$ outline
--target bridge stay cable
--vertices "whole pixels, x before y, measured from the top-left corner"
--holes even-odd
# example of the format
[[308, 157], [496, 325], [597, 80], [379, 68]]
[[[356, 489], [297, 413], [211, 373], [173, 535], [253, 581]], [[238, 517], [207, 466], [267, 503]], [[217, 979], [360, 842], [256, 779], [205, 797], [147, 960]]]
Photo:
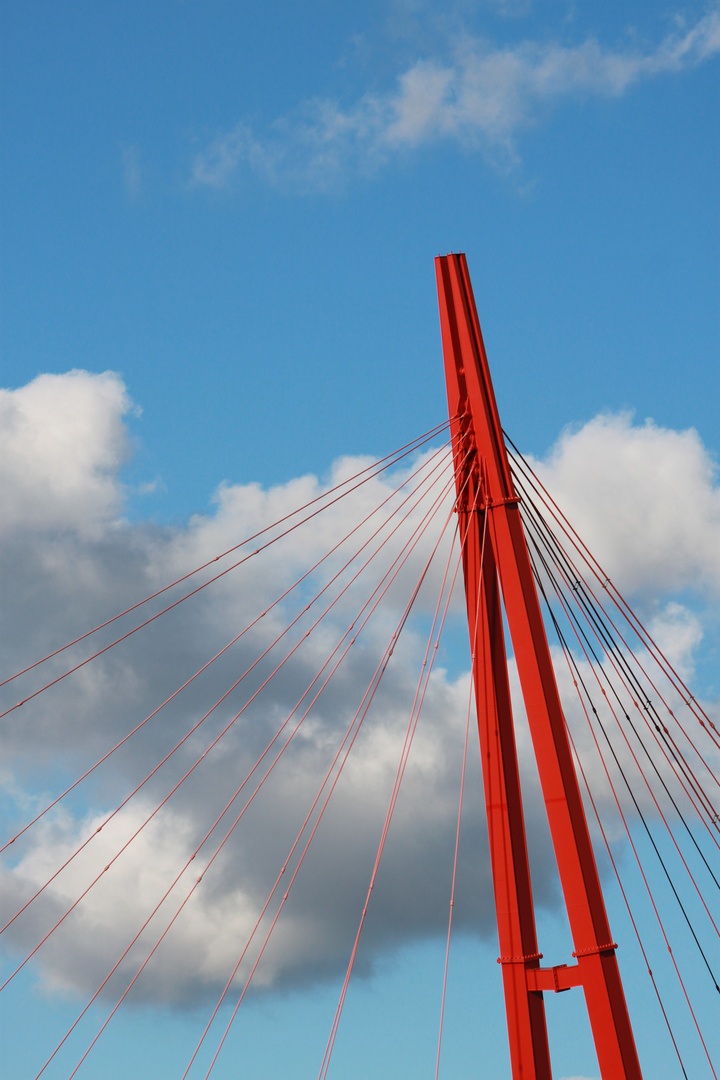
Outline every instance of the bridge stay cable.
[[[664, 654], [657, 643], [601, 565], [590, 551], [537, 475], [532, 470], [507, 433], [503, 431], [503, 435], [513, 453], [513, 460], [524, 469], [538, 497], [572, 547], [588, 568], [592, 576], [609, 599], [678, 694], [684, 704], [698, 721], [710, 739], [720, 748], [720, 733], [710, 717], [691, 692], [678, 672]], [[606, 611], [608, 621], [624, 646], [640, 665], [639, 659]], [[585, 579], [585, 586], [597, 602], [597, 598]]]
[[[253, 976], [288, 896], [309, 846], [317, 830], [320, 818], [325, 810], [339, 778], [339, 772], [329, 791], [314, 827], [307, 841], [280, 905], [262, 943], [258, 956], [248, 977], [220, 1040], [206, 1075], [209, 1076], [216, 1062], [247, 991]], [[449, 525], [452, 514], [448, 514], [427, 562], [422, 572], [389, 645], [374, 675], [369, 689], [360, 705], [363, 710], [363, 720], [366, 715], [380, 681], [390, 659], [402, 629], [406, 623], [423, 582], [437, 553], [441, 541]], [[182, 1080], [186, 1078], [229, 990], [248, 949], [253, 937], [259, 926], [272, 897], [279, 884], [287, 866], [287, 861], [283, 866], [255, 925], [217, 1003], [210, 1018], [207, 1023], [183, 1076]], [[437, 617], [437, 613], [441, 600], [447, 576], [447, 567], [436, 608], [436, 614], [431, 629], [429, 641], [430, 642]], [[309, 819], [308, 815], [292, 848], [288, 861], [300, 840], [304, 829]], [[417, 704], [418, 693], [417, 690], [410, 716], [410, 724], [412, 724], [414, 711]], [[357, 735], [356, 730], [344, 759], [345, 762]], [[421, 673], [420, 680], [427, 661], [427, 650]], [[327, 781], [327, 776], [317, 796], [318, 800], [324, 785]], [[404, 747], [408, 745], [408, 738], [407, 733]], [[452, 556], [452, 547], [448, 556], [449, 561]], [[402, 770], [400, 774], [401, 779], [404, 771], [401, 759]], [[418, 709], [418, 715], [422, 704], [422, 700]]]
[[[405, 740], [372, 870], [365, 900], [330, 1033], [317, 1080], [326, 1080], [351, 977], [372, 894], [407, 764], [429, 681], [462, 559], [464, 542], [461, 538], [460, 549], [455, 564], [454, 572], [450, 575], [452, 548], [449, 553], [428, 639], [411, 710]], [[458, 498], [465, 497], [467, 482], [458, 489]]]
[[[355, 573], [351, 579], [333, 599], [325, 610], [265, 679], [240, 709], [213, 739], [200, 756], [174, 785], [170, 791], [134, 831], [130, 837], [96, 876], [15, 970], [6, 979], [0, 987], [1, 992], [72, 912], [136, 838], [146, 826], [158, 813], [186, 780], [215, 747], [235, 723], [256, 700], [289, 659], [299, 650], [306, 639], [328, 613], [338, 602], [382, 549], [387, 541], [387, 536], [378, 548]], [[359, 630], [356, 625], [360, 617], [380, 591], [382, 586], [397, 566], [393, 580], [409, 553], [416, 545], [438, 508], [446, 498], [452, 480], [448, 481], [434, 497], [430, 505], [404, 545], [389, 567], [356, 617], [333, 651], [333, 656], [350, 634], [355, 631], [353, 641], [356, 640]], [[142, 781], [98, 829], [93, 830], [89, 838], [73, 853], [77, 855], [126, 804], [146, 781]], [[249, 774], [253, 773], [290, 721], [295, 710], [301, 705], [304, 698], [312, 688], [312, 684], [305, 690], [297, 704]], [[155, 774], [171, 755], [206, 718], [216, 706], [213, 706], [190, 730], [176, 746], [167, 754], [146, 779]], [[6, 925], [6, 929], [14, 920], [43, 890], [49, 882], [42, 887]], [[403, 522], [411, 515], [409, 510], [390, 533], [391, 537]], [[270, 651], [270, 645], [261, 656], [253, 662], [252, 668]], [[371, 613], [377, 609], [380, 600], [376, 600], [371, 609]], [[244, 675], [236, 681], [231, 690], [243, 679]], [[367, 623], [367, 617], [360, 625], [360, 630]], [[67, 865], [74, 856], [70, 857], [60, 869]], [[57, 871], [50, 880], [54, 879], [60, 871]], [[326, 591], [327, 584], [318, 595]], [[221, 701], [231, 692], [227, 691]], [[380, 598], [385, 595], [386, 589], [381, 594]]]
[[[333, 1024], [335, 1033], [344, 1002], [348, 982], [368, 906], [370, 892], [373, 886], [380, 858], [399, 793], [400, 784], [404, 775], [410, 749], [419, 718], [440, 635], [440, 630], [437, 634], [435, 647], [428, 667], [428, 656], [444, 592], [453, 551], [451, 546], [448, 556], [448, 561], [443, 578], [416, 691], [410, 715], [404, 742], [381, 838], [379, 851], [373, 870], [370, 887], [361, 919], [340, 1001]], [[224, 1031], [206, 1074], [205, 1080], [209, 1077], [231, 1028], [269, 938], [278, 920], [281, 908], [285, 902], [299, 870], [298, 864], [276, 915], [265, 937], [258, 957], [249, 975]], [[403, 614], [401, 621], [393, 637], [389, 650], [381, 662], [381, 675], [385, 671], [400, 633], [406, 623], [422, 584], [436, 555], [443, 536], [448, 528], [452, 514], [446, 517], [436, 542]], [[242, 954], [218, 1004], [218, 1008], [231, 983], [244, 954]], [[195, 1052], [196, 1055], [218, 1010], [216, 1009], [203, 1034]], [[317, 828], [318, 821], [302, 853], [301, 860], [305, 855]], [[323, 1066], [326, 1072], [332, 1047], [328, 1044], [331, 1050], [326, 1050]], [[447, 595], [445, 615], [452, 591], [452, 585]], [[377, 687], [375, 683], [368, 704], [368, 708]], [[323, 810], [334, 789], [334, 784], [324, 804]], [[182, 1079], [186, 1077], [195, 1055], [194, 1055]], [[334, 1043], [334, 1034], [330, 1036]], [[425, 684], [421, 692], [424, 678]]]
[[[596, 705], [575, 659], [572, 655], [542, 586], [542, 581], [538, 577], [538, 588], [547, 606], [551, 622], [573, 676], [573, 680], [592, 739], [615, 803], [629, 845], [635, 860], [665, 943], [672, 958], [675, 972], [703, 1050], [714, 1076], [715, 1072], [699, 1022], [692, 1004], [674, 952], [670, 945], [666, 923], [659, 910], [658, 901], [629, 826], [627, 813], [623, 808], [604, 753], [592, 724], [586, 701], [631, 799], [638, 818], [641, 822], [649, 841], [715, 987], [718, 990], [716, 979], [690, 919], [649, 827], [646, 816], [643, 812]], [[614, 860], [616, 874], [632, 923], [636, 927], [636, 921], [633, 915]], [[674, 1045], [676, 1041], [656, 987], [656, 993]], [[589, 794], [604, 836], [597, 805], [583, 771]], [[681, 853], [681, 859], [699, 895], [696, 884]], [[591, 662], [585, 653], [586, 659], [597, 679], [596, 665]], [[658, 805], [659, 812], [673, 840], [672, 832]], [[637, 928], [636, 935], [644, 956], [645, 951]], [[710, 913], [701, 897], [710, 921], [716, 929]], [[636, 760], [643, 779], [647, 779]], [[574, 749], [576, 761], [579, 757]]]
[[[628, 660], [614, 643], [606, 627], [603, 633], [602, 614], [588, 618], [588, 604], [583, 600], [577, 577], [570, 581], [562, 564], [554, 560], [555, 572], [551, 569], [548, 559], [553, 560], [553, 551], [548, 545], [531, 511], [527, 519], [530, 526], [528, 536], [543, 570], [561, 604], [588, 664], [594, 665], [595, 677], [607, 686], [668, 797], [679, 815], [716, 885], [720, 884], [700, 849], [666, 781], [624, 703], [604, 664], [595, 651], [582, 622], [584, 617], [621, 685], [650, 735], [706, 829], [715, 846], [720, 850], [716, 833], [713, 827], [717, 814], [710, 797], [697, 774], [688, 761], [631, 667]], [[694, 740], [690, 743], [706, 767], [704, 760]], [[566, 600], [562, 599], [560, 581], [564, 583]], [[668, 720], [674, 716], [665, 702], [662, 706], [668, 709]], [[619, 731], [627, 738], [616, 715]], [[543, 576], [537, 571], [536, 578], [540, 582]], [[573, 610], [573, 601], [578, 610]], [[644, 707], [639, 703], [644, 698]]]
[[[437, 548], [437, 544], [390, 641], [323, 780], [290, 851], [246, 942], [244, 947], [183, 1076], [187, 1076], [203, 1041], [242, 963], [292, 858], [328, 782], [332, 777], [332, 782], [273, 919], [269, 928], [208, 1070], [208, 1077], [212, 1070], [275, 926], [342, 772], [390, 659], [400, 634], [406, 623], [430, 562]], [[185, 905], [236, 826], [261, 785], [257, 786], [250, 799], [238, 816], [156, 943], [84, 1053], [68, 1079], [73, 1078], [133, 987]], [[347, 647], [294, 729], [294, 734], [334, 674], [350, 646]], [[261, 782], [266, 778], [281, 754], [282, 749]], [[374, 606], [373, 611], [389, 587], [389, 583]], [[345, 753], [339, 766], [338, 760], [345, 747]]]
[[[339, 492], [338, 499], [320, 506], [321, 511], [385, 471], [394, 467], [402, 460], [415, 453], [449, 427], [449, 421], [444, 421], [392, 453], [384, 456], [333, 487], [326, 490], [316, 497], [208, 560], [118, 613], [5, 678], [0, 681], [0, 688], [20, 677], [120, 619], [248, 544], [330, 496]], [[294, 524], [293, 530], [317, 515], [313, 514]], [[20, 702], [15, 708], [24, 703]]]
[[[720, 777], [711, 769], [693, 737], [650, 674], [648, 667], [631, 647], [560, 540], [545, 521], [544, 527], [542, 513], [523, 482], [519, 481], [525, 504], [529, 523], [535, 526], [550, 557], [576, 596], [577, 604], [602, 632], [604, 650], [608, 656], [613, 655], [618, 663], [625, 669], [635, 689], [634, 707], [639, 708], [639, 701], [661, 736], [671, 737], [674, 752], [678, 754], [692, 774], [691, 768], [667, 728], [658, 715], [653, 694], [698, 758], [708, 777], [719, 788]], [[692, 717], [699, 720], [701, 735], [711, 740], [716, 749], [720, 749], [714, 725], [695, 702], [696, 709], [681, 691], [682, 681], [665, 656], [656, 657], [653, 651], [648, 650], [649, 656]], [[610, 597], [623, 620], [645, 649], [652, 639], [634, 614], [630, 618], [623, 607]], [[543, 488], [538, 478], [524, 461], [522, 474], [534, 494]], [[710, 815], [717, 823], [718, 815], [708, 797]], [[561, 513], [556, 506], [550, 511], [556, 519]], [[631, 660], [636, 666], [641, 676], [636, 676], [632, 669]], [[548, 504], [549, 496], [545, 493], [542, 501]], [[609, 578], [605, 577], [603, 587], [607, 589]], [[521, 455], [514, 454], [512, 459], [517, 461]], [[651, 691], [644, 686], [643, 679]]]
[[[265, 550], [286, 537], [308, 521], [317, 516], [372, 477], [368, 477], [359, 484], [324, 504], [313, 512], [274, 536], [249, 554], [233, 563], [148, 618], [37, 689], [28, 693], [20, 700], [0, 713], [0, 720], [12, 713], [34, 699], [42, 693], [61, 682], [104, 654], [114, 647], [127, 640], [139, 631], [151, 626], [155, 621], [174, 609], [187, 600], [196, 596], [210, 585], [214, 584], [239, 567], [244, 565]], [[222, 557], [218, 555], [213, 562]], [[262, 531], [267, 532], [272, 526]]]
[[[373, 611], [377, 610], [378, 606], [397, 576], [415, 547], [427, 529], [433, 517], [446, 499], [449, 489], [448, 484], [444, 484], [439, 495], [434, 496], [429, 509], [430, 510], [426, 510], [419, 524], [415, 526], [409, 539], [404, 544], [402, 548], [373, 590], [370, 599], [366, 601], [359, 615], [355, 617], [350, 627], [342, 639], [344, 641], [353, 632], [352, 642], [354, 642]], [[187, 868], [219, 821], [226, 812], [230, 805], [241, 789], [238, 790], [233, 797], [220, 814], [211, 828], [191, 856], [161, 900], [126, 949], [111, 971], [78, 1017], [73, 1025], [51, 1056], [46, 1062], [38, 1076], [42, 1073], [52, 1059], [80, 1020], [85, 1014], [92, 1003], [97, 998], [99, 994], [121, 962], [138, 939], [142, 931], [148, 924], [161, 905]], [[120, 1003], [126, 996], [145, 967], [172, 924], [180, 913], [178, 910], [156, 944], [135, 976], [130, 985], [122, 996], [121, 1000], [113, 1011], [113, 1015]], [[300, 724], [317, 700], [322, 690], [327, 684], [351, 646], [347, 645], [345, 649], [328, 676], [323, 685], [313, 699], [298, 723], [294, 730], [296, 731]], [[195, 887], [201, 882], [209, 866], [214, 860], [219, 850], [217, 848], [212, 857], [193, 886], [191, 892], [194, 891]], [[246, 804], [241, 813], [232, 826], [219, 846], [223, 845], [244, 812], [248, 804]], [[364, 620], [360, 621], [360, 616], [364, 610], [370, 607], [370, 613], [365, 616]], [[263, 782], [262, 780], [251, 797], [250, 802]], [[188, 894], [180, 907], [184, 907], [189, 898]], [[278, 756], [283, 753], [287, 745], [287, 742], [281, 749]], [[334, 651], [336, 654], [342, 642], [342, 640]], [[367, 560], [363, 567], [367, 566], [370, 560]], [[434, 550], [437, 550], [438, 539]], [[302, 696], [298, 704], [299, 706], [302, 701]], [[405, 616], [403, 623], [407, 617], [408, 611]], [[407, 519], [408, 515], [407, 513], [404, 518]], [[303, 696], [307, 695], [307, 690]], [[452, 480], [448, 481], [451, 485]], [[274, 767], [275, 761], [271, 767]], [[245, 780], [241, 788], [244, 786]]]
[[[598, 806], [598, 802], [594, 796], [585, 766], [576, 746], [572, 732], [569, 728], [568, 734], [576, 763], [583, 780], [584, 789], [589, 803], [593, 809], [594, 817], [603, 840], [606, 852], [613, 869], [614, 875], [644, 962], [646, 971], [651, 983], [666, 1027], [685, 1080], [689, 1079], [674, 1030], [649, 960], [648, 953], [639, 931], [638, 920], [634, 915], [627, 890], [624, 885], [618, 867], [618, 861], [614, 855]], [[567, 663], [572, 671], [575, 667], [570, 654], [563, 644], [563, 650]], [[579, 694], [582, 708], [590, 725], [584, 701]]]
[[[214, 662], [285, 599], [381, 509], [400, 492], [410, 479], [416, 479], [433, 459], [441, 457], [414, 490], [395, 507], [377, 530], [365, 541], [290, 623], [214, 704], [115, 810], [113, 816], [132, 798], [169, 758], [199, 727], [305, 614], [392, 520], [410, 502], [410, 509], [402, 516], [390, 535], [394, 535], [400, 525], [412, 515], [416, 505], [411, 500], [419, 500], [423, 495], [422, 487], [443, 465], [442, 448], [427, 462], [368, 514], [310, 568], [264, 609], [220, 650], [98, 760], [9, 839], [0, 849], [0, 854], [34, 825], [139, 731]], [[88, 841], [106, 825], [108, 818], [88, 839]], [[337, 601], [338, 596], [323, 613], [323, 618]], [[427, 490], [432, 490], [438, 480], [436, 476]], [[378, 549], [372, 553], [368, 562], [378, 553]], [[355, 574], [349, 585], [360, 575]], [[0, 932], [8, 927], [8, 922]]]
[[[612, 633], [604, 623], [605, 610], [593, 599], [594, 612], [588, 610], [586, 583], [574, 565], [571, 578], [566, 571], [569, 557], [523, 486], [520, 485], [530, 545], [536, 554], [531, 556], [537, 586], [560, 644], [622, 822], [670, 955], [705, 1056], [714, 1076], [716, 1071], [680, 971], [661, 916], [601, 748], [591, 722], [588, 706], [593, 715], [665, 876], [668, 886], [680, 909], [716, 991], [717, 981], [694, 926], [678, 893], [677, 880], [670, 873], [661, 855], [617, 750], [561, 629], [545, 588], [546, 582], [550, 583], [580, 647], [580, 652], [600, 691], [634, 763], [698, 897], [716, 937], [718, 930], [709, 907], [641, 763], [631, 745], [612, 701], [612, 696], [645, 754], [656, 777], [716, 888], [717, 879], [649, 749], [630, 717], [604, 663], [597, 654], [581, 623], [582, 616], [599, 642], [621, 686], [629, 695], [689, 800], [698, 812], [704, 825], [709, 828], [716, 815], [707, 795], [705, 799], [710, 808], [709, 816], [696, 802], [684, 782], [685, 776], [675, 768], [675, 761], [668, 754], [644, 710], [637, 704], [638, 688], [629, 686], [625, 677], [632, 654], [621, 654], [612, 641]], [[573, 744], [573, 750], [608, 851], [657, 998], [683, 1072], [687, 1075], [672, 1028], [633, 915], [599, 815], [598, 800], [593, 795], [582, 761]], [[675, 715], [665, 701], [670, 720]], [[623, 669], [615, 662], [620, 655], [623, 660]], [[664, 725], [660, 730], [668, 737], [669, 730]], [[695, 786], [701, 784], [693, 772]], [[659, 717], [656, 727], [663, 723]]]
[[[148, 723], [155, 718], [162, 709], [173, 701], [196, 679], [252, 629], [309, 577], [338, 549], [406, 486], [415, 480], [439, 457], [441, 461], [448, 444], [444, 445], [416, 469], [384, 500], [371, 510], [369, 514], [283, 592], [225, 645], [112, 747], [11, 837], [0, 846], [0, 854], [17, 840], [102, 765]], [[50, 688], [55, 683], [49, 683], [39, 689], [37, 694]], [[436, 471], [437, 463], [421, 483], [426, 481]], [[396, 507], [390, 517], [394, 516], [400, 509]], [[215, 708], [223, 701], [224, 697], [217, 702]], [[348, 494], [357, 489], [353, 487]], [[230, 689], [234, 689], [236, 682]]]
[[[689, 869], [657, 796], [620, 720], [618, 709], [633, 733], [663, 791], [676, 813], [716, 887], [720, 885], [714, 872], [693, 834], [685, 816], [652, 754], [650, 748], [633, 722], [607, 670], [595, 651], [576, 615], [572, 612], [571, 601], [575, 588], [563, 596], [557, 579], [541, 554], [538, 550], [537, 555], [576, 637], [581, 650], [635, 765], [686, 869], [717, 934], [718, 929]], [[715, 812], [696, 775], [691, 772], [692, 784], [686, 787], [687, 772], [676, 768], [677, 757], [668, 755], [664, 744], [638, 704], [634, 702], [635, 707], [645, 722], [652, 737], [689, 800], [698, 813], [710, 836], [717, 846], [717, 840], [710, 827]], [[562, 645], [564, 639], [538, 574], [539, 588], [547, 605], [556, 632]], [[710, 818], [692, 798], [698, 790], [710, 807]], [[633, 693], [625, 682], [623, 674], [615, 667], [613, 656], [608, 657], [621, 684], [628, 693]], [[605, 684], [616, 702], [614, 707], [605, 690]], [[589, 696], [583, 679], [582, 684]]]

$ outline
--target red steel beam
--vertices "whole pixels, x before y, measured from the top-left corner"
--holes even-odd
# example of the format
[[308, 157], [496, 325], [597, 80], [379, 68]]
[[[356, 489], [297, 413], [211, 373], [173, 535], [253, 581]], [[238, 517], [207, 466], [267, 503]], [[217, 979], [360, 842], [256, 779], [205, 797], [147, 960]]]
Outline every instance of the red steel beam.
[[[641, 1072], [567, 734], [500, 423], [465, 257], [458, 254], [436, 258], [436, 267], [444, 359], [459, 500], [458, 513], [464, 548], [464, 569], [496, 907], [512, 1066], [514, 1080], [547, 1080], [551, 1077], [542, 993], [582, 985], [603, 1080], [641, 1080]], [[500, 604], [501, 593], [509, 626], [574, 945], [575, 965], [540, 969], [509, 690]]]

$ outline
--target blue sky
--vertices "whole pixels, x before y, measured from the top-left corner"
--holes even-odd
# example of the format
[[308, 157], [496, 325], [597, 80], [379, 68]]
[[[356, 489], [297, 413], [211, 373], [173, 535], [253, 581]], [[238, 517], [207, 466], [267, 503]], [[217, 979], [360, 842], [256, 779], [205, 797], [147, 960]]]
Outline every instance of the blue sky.
[[[711, 471], [719, 453], [720, 10], [714, 2], [608, 4], [530, 0], [388, 0], [353, 4], [155, 0], [127, 5], [10, 1], [2, 15], [2, 386], [15, 392], [45, 374], [116, 372], [110, 381], [43, 384], [34, 416], [59, 433], [82, 395], [89, 463], [73, 459], [81, 480], [53, 510], [27, 459], [27, 498], [19, 496], [22, 471], [8, 481], [22, 528], [73, 529], [90, 545], [113, 518], [146, 530], [170, 525], [182, 534], [194, 513], [223, 521], [218, 485], [283, 485], [307, 472], [324, 478], [341, 455], [382, 455], [444, 420], [445, 405], [433, 257], [447, 251], [466, 251], [504, 425], [523, 450], [543, 459], [568, 425], [586, 433], [584, 446], [637, 447], [668, 466], [651, 492], [660, 500], [669, 478], [681, 496], [685, 461], [708, 509], [659, 554], [645, 578], [632, 558], [630, 508], [651, 496], [634, 492], [632, 470], [604, 476], [606, 493], [621, 492], [618, 532], [589, 515], [589, 528], [650, 613], [656, 596], [683, 604], [705, 636], [692, 661], [701, 688], [716, 702], [718, 489]], [[369, 1025], [383, 1063], [338, 1046], [337, 1078], [400, 1076], [403, 1068], [391, 1055], [402, 1045], [417, 1075], [432, 1075], [437, 996], [420, 975], [443, 965], [433, 941], [406, 950], [376, 978], [360, 985], [351, 1033]], [[249, 1053], [247, 1076], [304, 1075], [319, 1066], [338, 987], [334, 984], [280, 993], [250, 1007], [246, 1031], [218, 1074]], [[468, 1032], [480, 1014], [489, 1077], [508, 1074], [503, 1042], [491, 1038], [502, 1023], [493, 949], [468, 939], [463, 949], [446, 1075], [477, 1075], [477, 1048]], [[115, 1046], [136, 1043], [132, 1070], [109, 1053], [100, 1076], [177, 1076], [202, 1012], [147, 1003], [118, 1021]], [[41, 1024], [60, 1027], [73, 1008], [27, 979], [13, 1009], [37, 1008]], [[596, 1076], [585, 1048], [558, 1061], [558, 1077]], [[577, 494], [559, 449], [554, 463], [571, 505]], [[110, 589], [77, 605], [89, 615], [117, 597]], [[587, 427], [603, 412], [625, 416], [605, 426]], [[19, 1050], [11, 1080], [28, 1075]], [[277, 1062], [262, 1065], [266, 1044], [276, 1047]], [[490, 961], [492, 983], [477, 973]], [[394, 1030], [377, 1030], [389, 1012]]]

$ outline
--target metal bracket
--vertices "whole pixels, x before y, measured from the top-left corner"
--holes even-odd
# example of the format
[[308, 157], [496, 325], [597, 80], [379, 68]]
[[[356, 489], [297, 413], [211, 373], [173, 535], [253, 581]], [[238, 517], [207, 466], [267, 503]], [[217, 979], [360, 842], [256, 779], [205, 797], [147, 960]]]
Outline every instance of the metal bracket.
[[565, 991], [573, 987], [582, 985], [582, 978], [579, 966], [562, 964], [548, 968], [539, 967], [526, 969], [527, 986], [528, 990], [539, 991], [551, 991], [557, 993]]
[[572, 955], [577, 958], [587, 956], [607, 953], [618, 949], [618, 945], [614, 942], [607, 942], [609, 943], [595, 945], [590, 947], [574, 951]]

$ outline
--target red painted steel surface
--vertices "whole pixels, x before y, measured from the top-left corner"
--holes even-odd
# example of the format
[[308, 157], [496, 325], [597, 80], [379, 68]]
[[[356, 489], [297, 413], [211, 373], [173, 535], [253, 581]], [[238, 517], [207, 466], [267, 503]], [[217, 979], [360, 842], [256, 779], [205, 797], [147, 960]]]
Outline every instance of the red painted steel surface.
[[[551, 1077], [542, 993], [582, 985], [603, 1080], [642, 1080], [605, 907], [572, 758], [497, 409], [464, 255], [437, 257], [436, 264], [444, 358], [453, 443], [461, 536], [466, 540], [463, 559], [494, 886], [512, 1066], [514, 1080], [547, 1080]], [[510, 700], [500, 602], [500, 591], [507, 616], [574, 944], [576, 964], [540, 969]]]

